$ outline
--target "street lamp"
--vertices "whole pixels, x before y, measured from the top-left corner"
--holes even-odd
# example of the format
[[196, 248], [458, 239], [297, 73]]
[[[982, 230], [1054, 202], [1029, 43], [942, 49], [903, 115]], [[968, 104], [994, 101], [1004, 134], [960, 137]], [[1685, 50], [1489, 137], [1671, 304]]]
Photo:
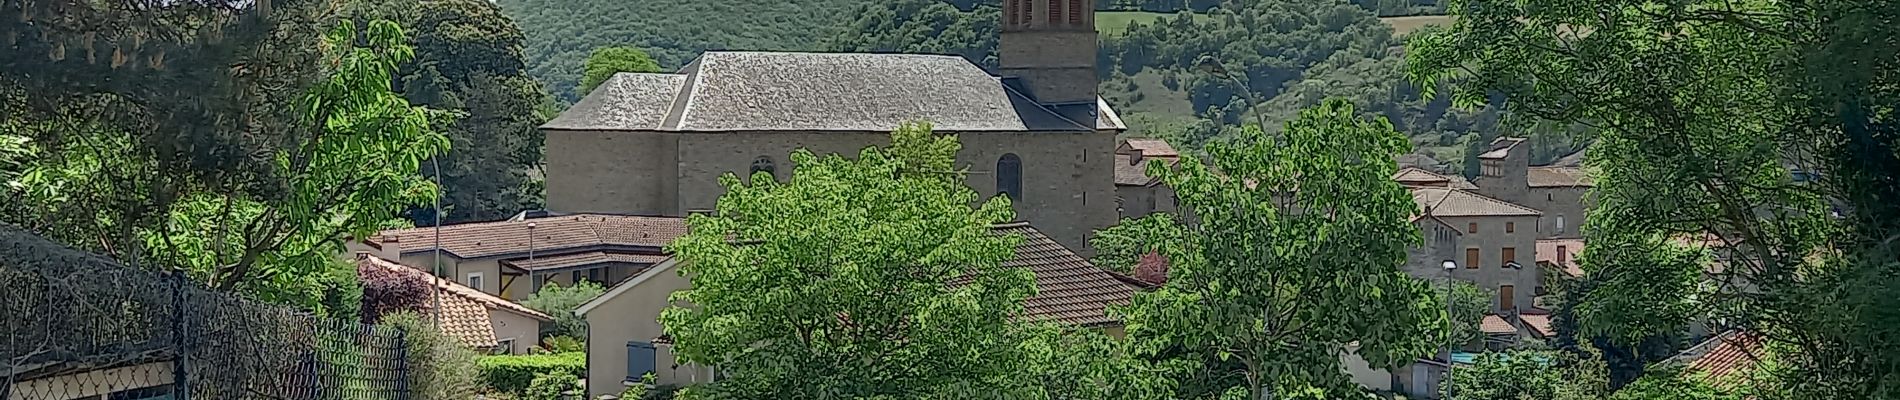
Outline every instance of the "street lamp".
[[1448, 400], [1450, 396], [1450, 389], [1453, 378], [1452, 372], [1455, 367], [1455, 361], [1453, 354], [1456, 348], [1456, 337], [1453, 333], [1454, 325], [1452, 320], [1454, 316], [1453, 305], [1453, 292], [1454, 280], [1452, 274], [1458, 268], [1454, 260], [1446, 260], [1442, 263], [1446, 276], [1445, 284], [1446, 288], [1447, 318], [1446, 323], [1448, 336], [1447, 341], [1447, 368], [1442, 390], [1446, 395]]
[[1265, 130], [1267, 125], [1265, 119], [1259, 114], [1255, 108], [1263, 104], [1254, 94], [1246, 83], [1226, 69], [1222, 62], [1212, 55], [1203, 55], [1197, 61], [1196, 68], [1206, 74], [1227, 79], [1236, 84], [1241, 92], [1249, 102], [1246, 112], [1254, 116], [1260, 129]]

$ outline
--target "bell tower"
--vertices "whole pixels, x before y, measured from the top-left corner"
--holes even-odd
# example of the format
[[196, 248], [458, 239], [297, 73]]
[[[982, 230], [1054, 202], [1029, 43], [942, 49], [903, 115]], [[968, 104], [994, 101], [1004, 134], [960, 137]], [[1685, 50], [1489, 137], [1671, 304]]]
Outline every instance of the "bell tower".
[[1098, 97], [1098, 80], [1095, 68], [1098, 45], [1093, 0], [1004, 0], [1003, 6], [999, 53], [1000, 72], [1003, 76], [1020, 78], [1032, 96], [1039, 102], [1048, 104], [1095, 103]]

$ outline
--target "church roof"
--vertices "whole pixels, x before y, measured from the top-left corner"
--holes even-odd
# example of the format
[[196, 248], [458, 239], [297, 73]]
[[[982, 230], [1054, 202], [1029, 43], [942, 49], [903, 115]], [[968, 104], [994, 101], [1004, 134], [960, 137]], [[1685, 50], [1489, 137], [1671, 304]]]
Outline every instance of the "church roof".
[[960, 132], [1012, 131], [1085, 131], [1126, 128], [1102, 100], [1092, 104], [1041, 104], [959, 56], [899, 54], [765, 52], [709, 52], [674, 74], [617, 74], [565, 112], [541, 127], [545, 129], [692, 132], [780, 131], [838, 131], [877, 132], [893, 130], [906, 121], [930, 121], [937, 130]]
[[1445, 217], [1492, 216], [1535, 216], [1542, 215], [1539, 211], [1488, 197], [1465, 190], [1442, 188], [1413, 188], [1412, 193], [1415, 201], [1422, 211], [1430, 215]]

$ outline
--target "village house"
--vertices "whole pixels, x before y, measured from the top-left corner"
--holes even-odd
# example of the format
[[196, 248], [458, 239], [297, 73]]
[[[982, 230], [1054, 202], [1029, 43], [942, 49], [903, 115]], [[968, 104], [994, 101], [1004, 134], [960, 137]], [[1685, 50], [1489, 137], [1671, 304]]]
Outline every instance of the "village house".
[[426, 272], [365, 253], [357, 253], [356, 264], [360, 273], [373, 269], [411, 275], [417, 279], [423, 279], [433, 291], [431, 301], [422, 305], [421, 316], [438, 322], [442, 333], [469, 348], [489, 352], [513, 354], [526, 354], [538, 344], [542, 324], [553, 323], [553, 318], [545, 313], [450, 280], [433, 276]]
[[1178, 209], [1178, 200], [1173, 190], [1158, 179], [1149, 175], [1146, 169], [1152, 160], [1157, 160], [1172, 168], [1180, 162], [1179, 153], [1165, 141], [1157, 139], [1128, 139], [1116, 148], [1114, 176], [1121, 219], [1140, 218], [1154, 212], [1175, 213]]
[[[668, 300], [672, 292], [691, 287], [690, 278], [678, 273], [679, 259], [668, 260], [612, 287], [603, 295], [575, 310], [588, 321], [588, 393], [590, 397], [620, 393], [629, 384], [640, 384], [641, 377], [648, 372], [654, 373], [657, 385], [678, 385], [710, 381], [717, 371], [709, 366], [683, 365], [676, 363], [663, 329], [657, 320], [661, 311], [673, 304]], [[1029, 269], [1035, 277], [1036, 295], [1025, 300], [1025, 318], [1056, 322], [1070, 326], [1100, 329], [1119, 338], [1123, 331], [1120, 323], [1107, 312], [1110, 306], [1127, 304], [1135, 292], [1149, 284], [1097, 268], [1087, 260], [1027, 223], [1018, 222], [993, 226], [992, 232], [998, 235], [1019, 235], [1025, 240], [1015, 247], [1015, 256], [1003, 263], [1003, 267]]]
[[983, 196], [1009, 196], [1020, 218], [1036, 224], [1058, 242], [1087, 254], [1087, 239], [1094, 231], [1116, 223], [1116, 135], [1127, 128], [1097, 92], [1097, 37], [1092, 2], [1010, 0], [1002, 15], [999, 77], [961, 57], [940, 55], [767, 52], [708, 52], [674, 73], [624, 73], [616, 75], [540, 128], [546, 135], [546, 205], [553, 211], [678, 216], [711, 209], [723, 189], [717, 180], [722, 174], [765, 175], [788, 180], [794, 167], [786, 157], [798, 147], [822, 154], [855, 155], [866, 147], [888, 144], [888, 133], [909, 121], [927, 121], [938, 132], [957, 135], [963, 146], [956, 160], [971, 172], [966, 183]]
[[440, 246], [436, 246], [438, 230], [432, 227], [389, 230], [347, 244], [348, 251], [370, 254], [424, 271], [436, 271], [436, 250], [440, 249], [440, 274], [463, 285], [510, 300], [522, 300], [549, 282], [566, 286], [582, 280], [605, 284], [622, 280], [666, 259], [663, 247], [687, 231], [684, 218], [597, 214], [577, 214], [569, 215], [529, 212], [508, 220], [440, 226]]

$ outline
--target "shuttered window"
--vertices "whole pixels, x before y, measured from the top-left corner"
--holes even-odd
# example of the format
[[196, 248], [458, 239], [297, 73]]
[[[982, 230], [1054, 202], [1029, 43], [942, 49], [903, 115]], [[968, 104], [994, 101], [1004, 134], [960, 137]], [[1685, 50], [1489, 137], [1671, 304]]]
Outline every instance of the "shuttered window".
[[1466, 263], [1465, 268], [1470, 269], [1477, 269], [1481, 261], [1480, 256], [1480, 250], [1476, 248], [1468, 248], [1466, 251]]
[[1068, 4], [1068, 21], [1071, 26], [1079, 28], [1083, 26], [1083, 11], [1084, 4], [1082, 0], [1070, 0]]

